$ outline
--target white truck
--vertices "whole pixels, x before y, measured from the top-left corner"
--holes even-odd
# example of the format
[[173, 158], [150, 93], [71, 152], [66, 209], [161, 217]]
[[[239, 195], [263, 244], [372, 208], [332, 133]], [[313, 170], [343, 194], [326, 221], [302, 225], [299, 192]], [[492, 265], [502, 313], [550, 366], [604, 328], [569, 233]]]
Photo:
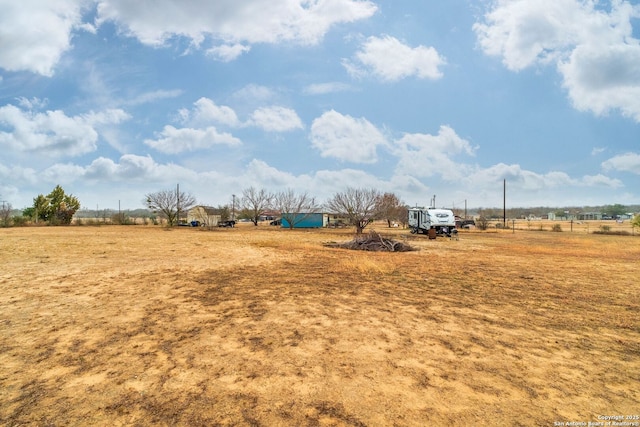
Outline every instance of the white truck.
[[457, 233], [454, 212], [448, 209], [426, 208], [415, 207], [408, 210], [408, 223], [411, 233], [415, 234], [418, 233], [429, 234], [429, 238], [435, 238], [436, 235], [451, 237], [451, 235]]

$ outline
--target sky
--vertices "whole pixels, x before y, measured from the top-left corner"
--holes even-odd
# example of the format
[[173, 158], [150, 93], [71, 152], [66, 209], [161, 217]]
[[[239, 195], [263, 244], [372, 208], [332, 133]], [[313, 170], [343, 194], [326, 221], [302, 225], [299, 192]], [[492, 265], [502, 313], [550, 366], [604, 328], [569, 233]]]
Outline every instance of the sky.
[[251, 186], [273, 192], [292, 189], [323, 202], [348, 186], [396, 193], [406, 204], [427, 206], [434, 197], [438, 207], [502, 207], [505, 179], [507, 207], [640, 204], [640, 2], [619, 0], [163, 0], [0, 0], [0, 199], [18, 209], [31, 206], [37, 194], [48, 194], [57, 184], [78, 198], [85, 209], [141, 209], [146, 194], [177, 187], [195, 196], [199, 204], [222, 206]]

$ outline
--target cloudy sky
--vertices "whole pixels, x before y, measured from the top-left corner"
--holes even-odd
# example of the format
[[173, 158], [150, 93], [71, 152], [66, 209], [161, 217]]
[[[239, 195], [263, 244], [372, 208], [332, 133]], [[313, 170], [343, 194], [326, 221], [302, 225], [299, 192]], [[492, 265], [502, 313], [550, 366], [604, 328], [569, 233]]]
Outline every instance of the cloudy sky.
[[146, 193], [179, 186], [205, 204], [225, 204], [249, 186], [275, 191], [289, 188], [310, 193], [322, 201], [346, 187], [373, 187], [398, 194], [406, 203], [426, 205], [435, 194], [437, 206], [502, 207], [502, 181], [507, 180], [507, 203], [511, 206], [554, 206], [640, 203], [640, 5], [637, 1], [557, 0], [141, 0], [0, 0], [0, 198], [18, 208], [30, 206], [35, 195], [49, 193], [58, 183], [88, 208], [140, 208]]

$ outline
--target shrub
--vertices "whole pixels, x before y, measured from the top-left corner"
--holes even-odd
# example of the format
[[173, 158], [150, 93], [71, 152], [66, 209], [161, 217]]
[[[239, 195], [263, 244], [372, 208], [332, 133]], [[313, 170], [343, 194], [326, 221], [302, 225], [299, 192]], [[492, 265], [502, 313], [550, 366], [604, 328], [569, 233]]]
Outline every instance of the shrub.
[[30, 219], [21, 215], [15, 215], [17, 216], [13, 216], [12, 221], [14, 226], [26, 226]]
[[554, 224], [551, 230], [554, 232], [562, 232], [562, 228], [560, 224]]
[[482, 216], [476, 220], [476, 225], [479, 230], [486, 230], [488, 227], [488, 221], [486, 217]]
[[631, 233], [625, 230], [617, 230], [615, 231], [595, 231], [594, 234], [610, 235], [623, 236], [629, 236], [632, 234]]
[[119, 213], [121, 214], [113, 214], [111, 217], [111, 222], [112, 224], [121, 225], [129, 225], [134, 224], [131, 217], [127, 216], [123, 213]]

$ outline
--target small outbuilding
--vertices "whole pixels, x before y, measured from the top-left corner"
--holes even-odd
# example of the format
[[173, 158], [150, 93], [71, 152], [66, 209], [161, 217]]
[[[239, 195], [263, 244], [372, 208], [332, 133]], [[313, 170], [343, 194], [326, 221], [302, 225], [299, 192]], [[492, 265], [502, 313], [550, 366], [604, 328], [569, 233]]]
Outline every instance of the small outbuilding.
[[283, 213], [281, 216], [281, 226], [284, 228], [290, 228], [290, 220], [293, 224], [293, 228], [319, 228], [326, 227], [328, 224], [329, 215], [324, 213]]
[[577, 219], [581, 221], [586, 220], [602, 220], [602, 213], [596, 212], [585, 212], [579, 214]]
[[188, 223], [207, 227], [216, 227], [221, 220], [221, 215], [217, 213], [217, 209], [213, 207], [200, 205], [192, 208], [188, 211], [187, 220]]

